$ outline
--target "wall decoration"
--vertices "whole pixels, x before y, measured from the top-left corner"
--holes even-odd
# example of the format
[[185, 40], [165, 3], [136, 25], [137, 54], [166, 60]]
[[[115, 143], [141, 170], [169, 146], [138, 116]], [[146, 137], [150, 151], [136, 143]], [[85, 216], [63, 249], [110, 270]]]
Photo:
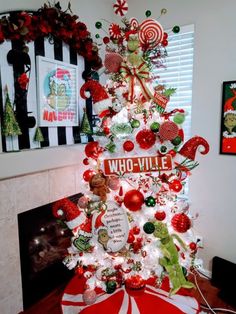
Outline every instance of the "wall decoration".
[[[62, 10], [59, 2], [52, 4], [48, 3], [44, 5], [36, 11], [21, 11], [3, 12], [0, 17], [0, 87], [2, 87], [2, 92], [0, 95], [0, 110], [1, 124], [3, 124], [3, 116], [5, 104], [5, 96], [3, 92], [4, 87], [8, 84], [9, 90], [9, 96], [12, 102], [15, 115], [22, 133], [23, 134], [15, 136], [11, 139], [1, 133], [0, 152], [17, 151], [24, 149], [32, 149], [65, 145], [71, 145], [91, 140], [91, 135], [81, 137], [81, 122], [85, 107], [91, 127], [94, 127], [91, 100], [87, 99], [86, 101], [80, 100], [78, 111], [78, 123], [71, 125], [61, 126], [62, 124], [55, 126], [48, 125], [43, 127], [39, 122], [37, 98], [36, 69], [36, 57], [40, 56], [77, 66], [78, 72], [78, 86], [81, 86], [92, 74], [95, 75], [102, 64], [97, 45], [93, 40], [85, 24], [79, 20], [77, 15], [72, 14], [70, 2], [66, 10]], [[43, 136], [40, 141], [35, 141], [35, 132], [39, 125]]]
[[40, 126], [74, 126], [78, 125], [78, 71], [76, 66], [55, 60], [47, 58], [41, 56], [37, 56], [37, 81], [39, 120]]
[[221, 128], [220, 147], [220, 153], [223, 154], [236, 154], [236, 81], [228, 81], [223, 83], [223, 87], [222, 108]]

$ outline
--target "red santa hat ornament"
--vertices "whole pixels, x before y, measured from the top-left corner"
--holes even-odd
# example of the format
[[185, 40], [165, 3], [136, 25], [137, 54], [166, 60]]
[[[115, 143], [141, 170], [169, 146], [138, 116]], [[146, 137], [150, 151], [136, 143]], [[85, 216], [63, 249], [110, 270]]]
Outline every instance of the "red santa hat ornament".
[[[109, 108], [110, 107], [112, 107], [112, 102], [103, 86], [97, 81], [93, 80], [89, 80], [83, 84], [80, 90], [80, 93], [81, 97], [85, 99], [91, 96], [92, 97], [93, 105], [94, 112], [101, 118], [110, 113]], [[90, 91], [90, 95], [87, 94], [86, 91]]]
[[90, 218], [86, 218], [85, 222], [80, 225], [79, 229], [79, 231], [80, 229], [79, 234], [86, 236], [84, 237], [92, 237], [92, 219]]
[[85, 219], [85, 215], [84, 214], [78, 207], [78, 206], [68, 199], [67, 200], [66, 198], [61, 200], [54, 203], [52, 208], [52, 212], [54, 216], [56, 218], [64, 220], [69, 229], [73, 230], [74, 229], [79, 226], [83, 223]]
[[[178, 153], [175, 160], [176, 168], [179, 168], [183, 170], [187, 171], [191, 170], [197, 166], [198, 164], [199, 163], [195, 162], [195, 156], [198, 149], [202, 155], [206, 155], [209, 151], [209, 145], [207, 141], [203, 138], [198, 136], [194, 136], [194, 137], [188, 140], [182, 147]], [[198, 148], [203, 147], [203, 150]]]

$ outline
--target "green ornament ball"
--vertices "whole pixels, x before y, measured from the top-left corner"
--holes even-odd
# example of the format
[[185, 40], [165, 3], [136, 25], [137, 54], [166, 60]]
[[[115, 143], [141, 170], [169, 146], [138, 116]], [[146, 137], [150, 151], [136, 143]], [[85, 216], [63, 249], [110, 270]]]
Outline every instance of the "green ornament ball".
[[148, 222], [144, 224], [143, 228], [144, 232], [148, 234], [152, 234], [155, 230], [155, 227], [153, 223], [152, 222]]
[[106, 284], [106, 292], [110, 294], [114, 292], [116, 289], [117, 285], [116, 281], [112, 280], [110, 282], [109, 280]]
[[182, 124], [185, 120], [185, 115], [182, 113], [178, 113], [174, 116], [173, 121], [177, 124]]
[[179, 136], [178, 136], [172, 140], [171, 143], [176, 146], [180, 145], [180, 144], [182, 141], [181, 137]]
[[182, 266], [182, 271], [184, 276], [188, 275], [187, 274], [187, 269], [186, 268]]
[[132, 129], [133, 128], [138, 128], [140, 125], [140, 121], [135, 119], [134, 118], [131, 122]]
[[146, 198], [145, 201], [146, 206], [150, 207], [154, 207], [156, 205], [156, 201], [154, 197], [150, 196]]
[[165, 153], [167, 152], [167, 147], [165, 145], [161, 145], [160, 149], [159, 150], [160, 152], [164, 154]]
[[101, 29], [102, 27], [102, 23], [99, 21], [98, 20], [95, 24], [95, 26], [97, 29]]
[[158, 122], [153, 122], [150, 126], [151, 131], [156, 132], [158, 132], [160, 125]]
[[148, 10], [145, 12], [146, 17], [150, 17], [152, 13], [150, 12], [152, 11]]
[[177, 26], [174, 26], [172, 30], [174, 34], [175, 32], [175, 34], [179, 33], [180, 29], [180, 27], [176, 25]]
[[95, 36], [96, 39], [99, 39], [100, 37], [99, 33], [98, 35], [97, 33]]

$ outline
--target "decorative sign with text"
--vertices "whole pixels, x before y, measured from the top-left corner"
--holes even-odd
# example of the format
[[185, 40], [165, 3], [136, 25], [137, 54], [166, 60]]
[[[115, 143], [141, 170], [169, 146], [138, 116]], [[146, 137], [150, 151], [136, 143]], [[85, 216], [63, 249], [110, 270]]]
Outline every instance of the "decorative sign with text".
[[105, 251], [110, 252], [117, 252], [121, 250], [125, 245], [127, 241], [129, 232], [129, 227], [127, 215], [122, 207], [118, 206], [116, 202], [112, 201], [107, 201], [106, 206], [107, 204], [107, 209], [102, 212], [97, 213], [93, 215], [92, 223], [93, 227], [93, 233], [97, 240], [103, 247]]
[[144, 172], [163, 171], [167, 171], [172, 170], [172, 159], [171, 155], [166, 155], [164, 156], [139, 156], [141, 157], [117, 158], [107, 159], [103, 160], [103, 170], [105, 175], [108, 175], [124, 173], [139, 173]]

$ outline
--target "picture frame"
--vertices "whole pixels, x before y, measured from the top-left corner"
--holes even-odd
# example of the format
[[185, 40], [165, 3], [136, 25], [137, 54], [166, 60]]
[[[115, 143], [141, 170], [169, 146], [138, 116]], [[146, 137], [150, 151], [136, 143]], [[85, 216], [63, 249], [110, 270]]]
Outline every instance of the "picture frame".
[[79, 88], [78, 77], [78, 66], [41, 56], [36, 56], [37, 74], [37, 98], [38, 104], [39, 126], [44, 127], [57, 127], [62, 126], [67, 127], [78, 126], [79, 116], [79, 97], [78, 92]]
[[234, 81], [229, 81], [223, 82], [222, 99], [222, 106], [221, 123], [220, 146], [220, 154], [236, 155], [236, 80]]

